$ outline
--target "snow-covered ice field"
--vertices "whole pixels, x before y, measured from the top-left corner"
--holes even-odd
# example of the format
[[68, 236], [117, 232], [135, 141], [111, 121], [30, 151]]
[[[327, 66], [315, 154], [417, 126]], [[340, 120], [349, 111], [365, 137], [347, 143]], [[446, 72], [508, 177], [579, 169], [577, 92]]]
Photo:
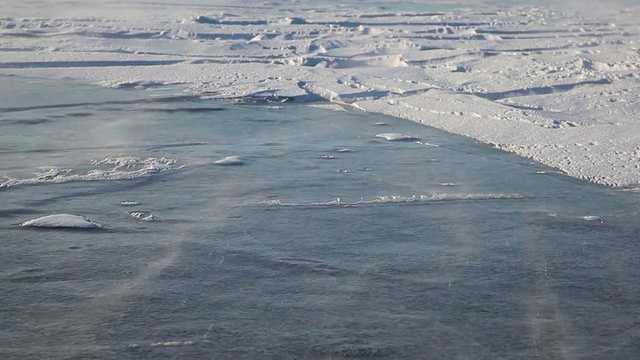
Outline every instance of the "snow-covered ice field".
[[318, 358], [633, 359], [640, 351], [640, 272], [639, 211], [640, 165], [640, 4], [636, 1], [601, 2], [501, 1], [307, 1], [153, 0], [108, 1], [2, 0], [0, 8], [0, 359]]
[[5, 0], [0, 5], [0, 74], [27, 74], [45, 77], [83, 79], [113, 87], [160, 87], [170, 84], [184, 84], [190, 93], [216, 98], [280, 95], [311, 103], [324, 98], [332, 103], [326, 107], [349, 107], [401, 117], [466, 136], [550, 165], [573, 177], [611, 186], [634, 187], [639, 183], [640, 130], [638, 97], [640, 86], [638, 1], [509, 2], [505, 1], [438, 2], [408, 1], [298, 1], [250, 2], [189, 0], [185, 1], [41, 1]]

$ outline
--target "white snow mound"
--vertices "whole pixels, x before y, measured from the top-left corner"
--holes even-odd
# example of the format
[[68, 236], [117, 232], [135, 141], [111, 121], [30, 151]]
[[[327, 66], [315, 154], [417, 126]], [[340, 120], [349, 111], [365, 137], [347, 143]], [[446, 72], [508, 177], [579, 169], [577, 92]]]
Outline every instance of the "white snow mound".
[[80, 228], [84, 229], [95, 228], [102, 228], [106, 226], [96, 222], [84, 216], [65, 214], [54, 214], [28, 220], [20, 224], [20, 226], [29, 227], [54, 228]]
[[224, 158], [216, 161], [214, 163], [218, 165], [240, 165], [244, 164], [244, 161], [238, 156], [228, 156]]
[[376, 137], [383, 138], [389, 141], [413, 141], [418, 140], [418, 138], [408, 135], [406, 135], [398, 133], [379, 133], [381, 134], [376, 134]]

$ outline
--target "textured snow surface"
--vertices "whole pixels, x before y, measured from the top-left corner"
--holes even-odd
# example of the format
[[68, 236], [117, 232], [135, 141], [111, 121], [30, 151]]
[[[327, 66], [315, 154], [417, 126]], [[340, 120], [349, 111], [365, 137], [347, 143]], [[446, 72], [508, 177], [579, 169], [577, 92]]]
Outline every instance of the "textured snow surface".
[[398, 133], [380, 133], [375, 135], [377, 136], [375, 137], [383, 138], [389, 141], [411, 141], [418, 140], [418, 139], [409, 135], [402, 134]]
[[514, 152], [557, 168], [574, 177], [612, 186], [634, 186], [640, 182], [640, 123], [638, 95], [640, 91], [640, 19], [638, 1], [616, 2], [523, 2], [489, 1], [465, 2], [464, 6], [443, 1], [437, 6], [424, 3], [337, 1], [242, 2], [228, 1], [143, 1], [111, 2], [92, 0], [65, 2], [65, 7], [53, 0], [40, 1], [37, 6], [25, 6], [22, 0], [3, 0], [0, 6], [0, 73], [86, 80], [112, 87], [154, 88], [183, 83], [191, 93], [205, 97], [231, 99], [240, 103], [300, 101], [337, 110], [347, 108], [392, 115], [468, 136], [503, 150]]
[[159, 173], [169, 171], [181, 169], [184, 165], [179, 165], [176, 160], [164, 158], [151, 158], [143, 159], [131, 156], [118, 156], [114, 157], [106, 157], [102, 159], [95, 159], [91, 161], [92, 169], [85, 172], [79, 172], [74, 169], [62, 168], [50, 168], [29, 178], [10, 178], [8, 177], [0, 178], [0, 188], [16, 186], [74, 182], [85, 181], [101, 181], [128, 180], [154, 176]]

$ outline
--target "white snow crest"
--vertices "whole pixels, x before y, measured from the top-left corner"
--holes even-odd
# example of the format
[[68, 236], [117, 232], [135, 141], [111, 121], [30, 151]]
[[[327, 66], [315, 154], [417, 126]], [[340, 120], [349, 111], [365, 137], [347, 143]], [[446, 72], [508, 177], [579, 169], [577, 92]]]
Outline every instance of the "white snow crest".
[[50, 228], [66, 228], [89, 229], [94, 229], [105, 228], [106, 225], [94, 221], [85, 216], [66, 214], [53, 214], [25, 221], [20, 224], [20, 226], [25, 227]]
[[380, 133], [375, 135], [377, 136], [375, 137], [382, 138], [383, 138], [389, 141], [413, 141], [420, 140], [416, 137], [415, 137], [408, 135], [397, 133]]
[[233, 166], [243, 165], [244, 161], [238, 156], [227, 156], [227, 157], [214, 161], [214, 164], [218, 165]]

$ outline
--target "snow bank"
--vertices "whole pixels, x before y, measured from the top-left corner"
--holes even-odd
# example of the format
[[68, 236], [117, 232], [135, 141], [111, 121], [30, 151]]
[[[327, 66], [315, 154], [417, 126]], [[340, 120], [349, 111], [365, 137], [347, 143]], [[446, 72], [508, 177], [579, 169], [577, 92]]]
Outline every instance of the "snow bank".
[[513, 152], [557, 168], [571, 176], [610, 186], [633, 186], [640, 183], [640, 130], [639, 113], [640, 73], [638, 5], [616, 2], [603, 5], [564, 2], [551, 8], [541, 1], [527, 6], [477, 0], [462, 6], [445, 1], [436, 7], [428, 2], [405, 8], [402, 1], [376, 1], [377, 7], [356, 0], [316, 2], [307, 1], [268, 3], [193, 0], [183, 6], [179, 2], [134, 0], [115, 5], [97, 0], [80, 1], [74, 8], [60, 7], [57, 1], [45, 0], [36, 8], [23, 6], [20, 0], [4, 0], [0, 6], [0, 73], [87, 80], [106, 86], [156, 88], [171, 84], [185, 84], [191, 93], [205, 97], [246, 101], [281, 99], [341, 106], [400, 117], [474, 138], [503, 150]]

